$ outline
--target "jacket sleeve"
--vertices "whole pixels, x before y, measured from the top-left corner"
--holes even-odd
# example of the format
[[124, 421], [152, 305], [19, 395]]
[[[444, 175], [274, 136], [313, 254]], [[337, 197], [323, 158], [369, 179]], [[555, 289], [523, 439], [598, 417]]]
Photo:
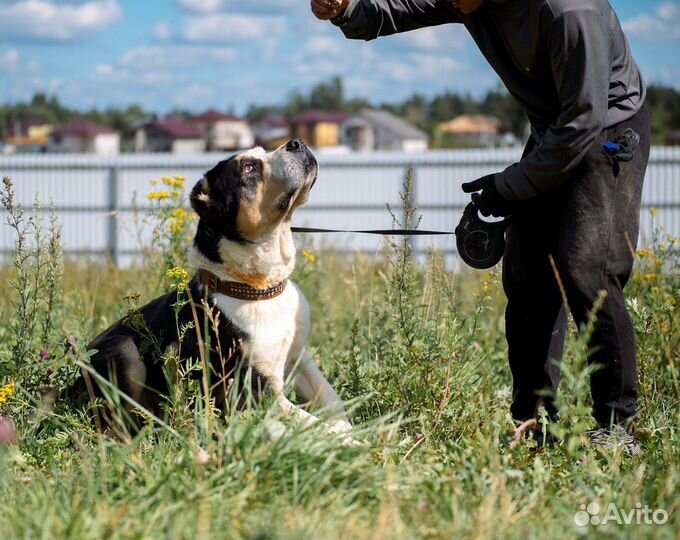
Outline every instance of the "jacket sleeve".
[[611, 70], [609, 31], [601, 13], [590, 10], [573, 10], [565, 13], [552, 22], [548, 32], [547, 43], [554, 80], [561, 105], [560, 113], [533, 150], [522, 159], [495, 176], [495, 183], [500, 193], [506, 198], [512, 200], [523, 200], [558, 187], [567, 181], [571, 173], [580, 162], [599, 134], [605, 127], [608, 109], [608, 95]]
[[434, 26], [446, 23], [460, 22], [460, 16], [449, 0], [351, 0], [343, 14], [331, 22], [341, 29], [347, 38], [354, 39], [372, 40], [380, 36], [385, 36], [429, 26]]

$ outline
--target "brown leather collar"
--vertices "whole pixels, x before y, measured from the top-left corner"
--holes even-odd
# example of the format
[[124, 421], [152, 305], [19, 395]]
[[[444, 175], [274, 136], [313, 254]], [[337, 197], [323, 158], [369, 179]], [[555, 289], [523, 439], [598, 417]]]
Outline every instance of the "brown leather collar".
[[255, 301], [272, 299], [282, 294], [287, 284], [287, 278], [272, 287], [264, 289], [255, 288], [245, 283], [221, 280], [211, 272], [201, 268], [198, 273], [199, 281], [211, 292], [218, 292], [227, 296], [243, 300], [250, 300]]

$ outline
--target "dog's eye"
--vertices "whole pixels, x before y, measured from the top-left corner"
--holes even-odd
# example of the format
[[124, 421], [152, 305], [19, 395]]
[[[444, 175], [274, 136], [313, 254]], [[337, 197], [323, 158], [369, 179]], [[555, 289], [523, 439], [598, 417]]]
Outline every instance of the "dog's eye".
[[254, 171], [255, 169], [255, 165], [252, 163], [246, 163], [243, 168], [243, 172], [246, 173], [250, 173]]

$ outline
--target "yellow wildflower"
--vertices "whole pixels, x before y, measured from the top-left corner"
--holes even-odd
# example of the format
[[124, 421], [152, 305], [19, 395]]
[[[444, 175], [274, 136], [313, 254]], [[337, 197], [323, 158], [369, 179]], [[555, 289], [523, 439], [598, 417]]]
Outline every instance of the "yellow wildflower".
[[655, 286], [651, 287], [651, 292], [657, 294], [660, 290], [658, 286]]
[[181, 195], [181, 191], [177, 189], [172, 190], [172, 193], [171, 193], [174, 198], [179, 198]]
[[173, 234], [181, 233], [184, 227], [185, 221], [180, 219], [174, 219], [170, 221], [170, 229]]
[[172, 217], [175, 219], [179, 220], [183, 220], [187, 219], [188, 215], [188, 213], [182, 208], [176, 208], [172, 213]]
[[304, 250], [302, 253], [303, 257], [313, 264], [315, 263], [316, 259], [315, 255], [308, 251]]
[[151, 192], [146, 195], [147, 198], [151, 200], [161, 200], [165, 199], [170, 198], [171, 194], [166, 191], [159, 191], [155, 192]]
[[644, 279], [649, 280], [655, 279], [657, 276], [657, 274], [655, 273], [648, 273], [644, 275]]
[[637, 255], [642, 258], [646, 257], [650, 257], [654, 254], [650, 248], [645, 248], [643, 249], [638, 249], [637, 251]]
[[172, 285], [178, 289], [182, 289], [185, 288], [189, 280], [189, 273], [184, 268], [178, 267], [174, 267], [167, 270], [166, 273], [166, 277], [171, 281]]
[[656, 216], [658, 213], [658, 208], [654, 207], [650, 208], [650, 213], [652, 216]]
[[150, 184], [154, 186], [158, 184], [158, 181], [155, 179], [151, 179], [150, 182]]
[[12, 396], [14, 392], [16, 384], [14, 383], [10, 383], [0, 387], [0, 407], [4, 405]]
[[162, 179], [163, 183], [169, 186], [179, 188], [184, 188], [184, 181], [185, 181], [184, 177], [178, 176], [172, 177], [164, 176], [160, 179]]

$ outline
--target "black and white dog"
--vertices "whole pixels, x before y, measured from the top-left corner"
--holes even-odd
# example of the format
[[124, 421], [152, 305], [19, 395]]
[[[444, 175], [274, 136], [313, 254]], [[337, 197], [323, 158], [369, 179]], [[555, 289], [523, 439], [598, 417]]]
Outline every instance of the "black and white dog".
[[[293, 416], [306, 424], [318, 421], [317, 417], [284, 397], [284, 385], [289, 377], [293, 378], [295, 392], [311, 407], [324, 409], [331, 417], [326, 425], [329, 431], [346, 435], [351, 428], [341, 401], [305, 349], [310, 327], [308, 304], [299, 288], [288, 279], [294, 268], [296, 252], [291, 231], [291, 218], [294, 210], [306, 202], [318, 175], [318, 161], [301, 140], [295, 139], [269, 153], [258, 147], [220, 162], [197, 183], [190, 195], [191, 204], [199, 219], [190, 257], [197, 271], [183, 296], [188, 301], [176, 310], [178, 294], [173, 292], [160, 297], [120, 320], [93, 340], [88, 349], [97, 351], [91, 358], [92, 368], [135, 401], [152, 411], [157, 411], [163, 395], [167, 395], [168, 385], [161, 355], [170, 348], [176, 348], [180, 361], [206, 357], [206, 340], [202, 339], [204, 314], [203, 297], [214, 311], [210, 332], [210, 393], [217, 406], [223, 406], [235, 381], [249, 381], [255, 394], [265, 389], [275, 397], [282, 413]], [[197, 321], [194, 328], [184, 332], [177, 330]]]

